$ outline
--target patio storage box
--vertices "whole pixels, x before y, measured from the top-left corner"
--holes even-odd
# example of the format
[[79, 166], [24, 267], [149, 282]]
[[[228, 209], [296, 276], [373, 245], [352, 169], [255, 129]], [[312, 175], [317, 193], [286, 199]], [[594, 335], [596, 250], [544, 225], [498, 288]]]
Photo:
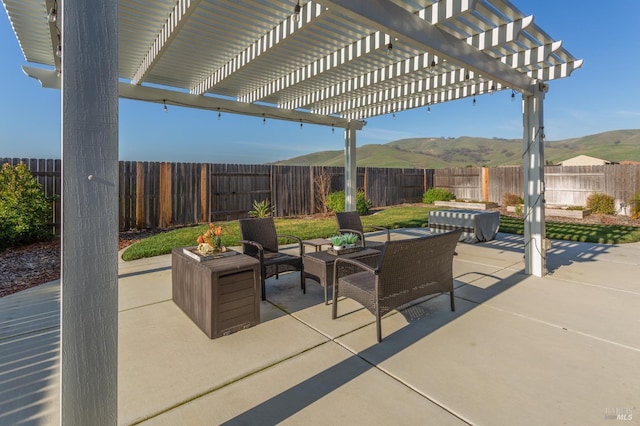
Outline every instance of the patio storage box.
[[240, 254], [200, 262], [184, 254], [181, 248], [172, 250], [172, 286], [173, 300], [209, 338], [217, 338], [260, 323], [259, 302], [259, 263], [255, 258]]

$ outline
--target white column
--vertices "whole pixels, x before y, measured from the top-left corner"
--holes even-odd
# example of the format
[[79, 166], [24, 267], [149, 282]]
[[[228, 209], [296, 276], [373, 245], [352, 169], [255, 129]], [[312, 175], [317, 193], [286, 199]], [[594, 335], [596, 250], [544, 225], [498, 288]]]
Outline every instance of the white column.
[[115, 425], [117, 421], [117, 398], [118, 214], [118, 0], [93, 2], [82, 0], [65, 0], [62, 4], [62, 246], [61, 299], [61, 356], [60, 425]]
[[356, 161], [356, 132], [358, 128], [358, 121], [351, 121], [345, 131], [345, 212], [356, 211], [357, 172]]
[[546, 262], [544, 205], [544, 150], [543, 141], [544, 137], [543, 104], [544, 95], [548, 88], [546, 84], [539, 82], [534, 85], [533, 95], [523, 95], [523, 123], [524, 131], [523, 135], [524, 187], [524, 235], [525, 273], [541, 277], [547, 273]]

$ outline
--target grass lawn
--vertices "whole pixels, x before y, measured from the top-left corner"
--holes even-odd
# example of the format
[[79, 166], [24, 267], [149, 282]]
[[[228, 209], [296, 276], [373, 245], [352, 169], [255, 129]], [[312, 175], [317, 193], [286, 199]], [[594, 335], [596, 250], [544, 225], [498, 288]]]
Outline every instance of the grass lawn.
[[[547, 237], [553, 239], [612, 244], [624, 243], [640, 241], [640, 227], [547, 222], [546, 227]], [[207, 224], [193, 227], [177, 229], [149, 237], [127, 248], [122, 257], [126, 261], [170, 253], [173, 248], [196, 245], [197, 236], [206, 231]], [[391, 229], [424, 227], [428, 226], [428, 211], [434, 209], [430, 207], [411, 206], [388, 208], [362, 217], [363, 224], [381, 226]], [[302, 239], [310, 239], [335, 235], [337, 227], [334, 216], [326, 218], [275, 218], [277, 233], [295, 235]], [[238, 223], [234, 221], [215, 223], [224, 227], [222, 241], [224, 246], [237, 246], [240, 239]], [[508, 216], [501, 216], [500, 232], [519, 234], [524, 234], [523, 220]], [[283, 240], [282, 243], [291, 242]]]

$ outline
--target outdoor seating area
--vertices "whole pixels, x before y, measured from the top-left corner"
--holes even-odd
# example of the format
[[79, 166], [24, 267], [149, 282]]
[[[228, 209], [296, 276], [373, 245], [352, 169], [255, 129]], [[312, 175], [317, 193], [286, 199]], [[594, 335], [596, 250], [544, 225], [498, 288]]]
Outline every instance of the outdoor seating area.
[[[299, 272], [294, 271], [267, 279], [267, 300], [260, 302], [260, 324], [211, 340], [172, 300], [171, 254], [119, 264], [118, 424], [338, 424], [423, 424], [426, 418], [432, 424], [600, 424], [622, 412], [636, 415], [640, 402], [640, 337], [636, 327], [640, 298], [638, 286], [640, 243], [619, 246], [555, 241], [548, 257], [550, 274], [542, 278], [523, 274], [522, 237], [499, 233], [493, 241], [477, 244], [458, 244], [453, 263], [455, 311], [451, 311], [449, 294], [434, 295], [383, 315], [384, 339], [379, 344], [374, 337], [376, 317], [351, 298], [339, 299], [340, 318], [333, 320], [320, 285], [309, 285], [304, 296], [299, 290]], [[59, 348], [60, 284], [53, 282], [0, 299], [0, 424], [58, 424], [59, 415]], [[416, 239], [430, 234], [427, 228], [394, 230], [392, 240]], [[279, 249], [296, 255], [298, 245], [288, 245]], [[384, 241], [382, 232], [366, 237]]]

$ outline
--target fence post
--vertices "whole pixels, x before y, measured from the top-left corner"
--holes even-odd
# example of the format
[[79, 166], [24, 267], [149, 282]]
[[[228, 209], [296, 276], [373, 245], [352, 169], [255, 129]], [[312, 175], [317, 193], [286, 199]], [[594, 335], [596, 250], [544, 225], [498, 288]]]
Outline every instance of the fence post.
[[367, 181], [368, 173], [368, 167], [365, 167], [364, 169], [363, 186], [364, 198], [365, 200], [368, 199]]
[[144, 181], [144, 172], [145, 174], [144, 165], [142, 162], [137, 162], [136, 167], [136, 229], [143, 229], [145, 226], [144, 220], [145, 216], [144, 207], [144, 194], [145, 190]]
[[200, 222], [210, 222], [210, 215], [208, 198], [209, 190], [208, 180], [209, 172], [209, 164], [200, 164], [200, 205], [201, 209], [200, 216]]
[[160, 213], [159, 224], [160, 228], [166, 228], [171, 224], [172, 198], [171, 190], [172, 190], [172, 163], [161, 163], [160, 168], [160, 189], [159, 212]]
[[489, 168], [487, 167], [482, 167], [481, 171], [482, 191], [482, 201], [485, 202], [489, 202]]

